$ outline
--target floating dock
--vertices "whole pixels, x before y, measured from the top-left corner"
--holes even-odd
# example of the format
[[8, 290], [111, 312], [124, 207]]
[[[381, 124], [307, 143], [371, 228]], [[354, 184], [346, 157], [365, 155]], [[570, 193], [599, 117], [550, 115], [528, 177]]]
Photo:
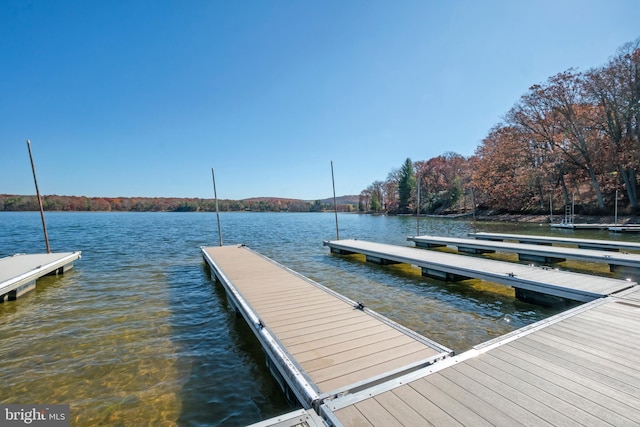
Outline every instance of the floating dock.
[[220, 246], [216, 247], [201, 247], [202, 254], [215, 277], [225, 289], [231, 306], [242, 315], [264, 349], [269, 369], [289, 399], [298, 402], [305, 409], [318, 409], [325, 399], [356, 392], [388, 380], [422, 368], [451, 355], [452, 351], [329, 289], [243, 246]]
[[580, 223], [580, 224], [568, 222], [562, 222], [560, 223], [551, 223], [550, 226], [552, 228], [562, 229], [581, 230], [607, 230], [615, 232], [640, 232], [640, 224], [609, 224], [587, 223]]
[[500, 241], [515, 241], [528, 244], [553, 245], [568, 245], [577, 246], [578, 248], [611, 251], [626, 251], [628, 250], [640, 252], [640, 243], [623, 241], [573, 238], [563, 237], [555, 237], [535, 235], [510, 234], [500, 233], [477, 232], [479, 233], [469, 233], [469, 236], [479, 240]]
[[631, 225], [613, 226], [608, 228], [609, 231], [621, 233], [636, 233], [640, 232], [640, 225], [634, 224], [635, 225]]
[[629, 292], [589, 303], [475, 347], [467, 352], [362, 392], [326, 401], [321, 408], [321, 414], [330, 426], [378, 426], [467, 425], [471, 426], [562, 425], [637, 425], [640, 418], [640, 294], [637, 287]]
[[427, 251], [415, 248], [357, 240], [346, 239], [342, 240], [324, 241], [324, 245], [330, 247], [331, 253], [342, 254], [363, 254], [369, 262], [384, 264], [404, 263], [419, 266], [424, 276], [451, 281], [475, 278], [514, 287], [516, 291], [516, 297], [520, 300], [548, 305], [560, 302], [553, 299], [558, 298], [587, 302], [619, 292], [634, 286], [635, 282], [589, 275], [559, 270], [547, 267], [541, 267], [433, 251]]
[[420, 236], [408, 237], [407, 240], [412, 241], [419, 247], [430, 248], [449, 246], [456, 246], [459, 252], [476, 253], [509, 252], [518, 254], [519, 260], [550, 264], [565, 261], [569, 259], [586, 262], [605, 263], [610, 266], [610, 272], [622, 267], [640, 269], [640, 254], [620, 253], [605, 252], [601, 250], [581, 249], [553, 246], [545, 246], [537, 244], [531, 244], [491, 241], [486, 240], [433, 236]]
[[81, 257], [81, 251], [71, 252], [43, 254], [18, 254], [8, 257], [0, 258], [0, 302], [7, 300], [13, 300], [25, 293], [35, 288], [37, 279], [43, 276], [53, 274], [61, 274], [67, 271], [73, 267], [73, 262], [77, 260]]

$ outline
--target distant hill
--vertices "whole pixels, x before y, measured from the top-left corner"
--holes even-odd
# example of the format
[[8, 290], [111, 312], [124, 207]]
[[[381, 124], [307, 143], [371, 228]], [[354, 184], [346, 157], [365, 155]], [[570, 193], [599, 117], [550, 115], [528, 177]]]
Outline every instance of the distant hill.
[[[307, 200], [286, 198], [274, 197], [254, 197], [239, 200], [242, 202], [250, 203], [267, 202], [295, 203], [313, 203], [317, 201], [315, 200]], [[355, 195], [346, 195], [342, 196], [336, 196], [336, 203], [340, 205], [358, 205], [359, 201], [359, 196]], [[328, 205], [333, 205], [334, 201], [333, 197], [329, 197], [331, 198], [319, 199], [317, 200], [323, 204]]]
[[[258, 197], [239, 200], [218, 200], [218, 204], [212, 199], [189, 198], [109, 197], [95, 197], [47, 195], [42, 197], [45, 211], [134, 211], [138, 212], [153, 211], [185, 212], [214, 211], [218, 208], [222, 211], [260, 211], [317, 212], [335, 209], [333, 198], [309, 201], [298, 199], [271, 197]], [[37, 197], [33, 195], [18, 195], [0, 194], [0, 211], [35, 211], [39, 210]], [[336, 196], [339, 211], [348, 212], [357, 211], [358, 203], [358, 196]]]
[[[359, 203], [359, 196], [357, 195], [345, 195], [343, 196], [336, 196], [336, 203], [340, 205], [349, 205], [347, 204], [356, 205], [356, 207]], [[333, 201], [333, 197], [329, 198], [320, 200], [320, 202], [327, 204], [333, 204], [334, 200]]]

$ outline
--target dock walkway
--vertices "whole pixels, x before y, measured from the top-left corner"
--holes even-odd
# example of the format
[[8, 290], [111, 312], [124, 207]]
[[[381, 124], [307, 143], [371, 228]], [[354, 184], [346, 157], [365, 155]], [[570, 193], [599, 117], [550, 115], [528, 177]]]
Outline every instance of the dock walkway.
[[520, 260], [547, 263], [561, 262], [569, 259], [586, 262], [604, 263], [609, 265], [611, 271], [621, 267], [640, 268], [640, 254], [605, 252], [601, 250], [581, 249], [553, 246], [534, 245], [530, 244], [492, 241], [472, 239], [423, 235], [421, 236], [408, 237], [407, 240], [412, 241], [419, 247], [431, 248], [441, 246], [456, 246], [460, 252], [482, 253], [501, 252], [517, 253]]
[[318, 408], [324, 400], [339, 394], [352, 393], [429, 365], [452, 354], [450, 350], [396, 323], [244, 246], [201, 247], [204, 259], [217, 279], [223, 286], [232, 305], [242, 315], [265, 350], [270, 370], [289, 398], [297, 400], [305, 409]]
[[582, 223], [563, 222], [559, 223], [551, 223], [549, 227], [559, 229], [584, 230], [607, 230], [615, 232], [640, 232], [640, 224], [616, 224]]
[[347, 239], [327, 241], [322, 243], [330, 248], [332, 253], [343, 254], [364, 254], [368, 261], [382, 264], [403, 263], [420, 266], [423, 275], [444, 280], [454, 280], [472, 278], [480, 279], [509, 286], [516, 288], [516, 297], [526, 301], [535, 301], [538, 295], [550, 296], [584, 302], [607, 296], [634, 286], [634, 282], [558, 270], [547, 267], [539, 267], [514, 263], [433, 251], [427, 251], [415, 248], [357, 240]]
[[73, 267], [73, 262], [81, 257], [81, 251], [71, 252], [44, 254], [18, 254], [8, 257], [0, 258], [0, 302], [7, 300], [12, 300], [35, 288], [36, 282], [40, 277], [50, 274], [61, 274]]
[[530, 244], [553, 245], [568, 245], [577, 246], [578, 248], [587, 249], [613, 251], [626, 251], [628, 250], [640, 252], [640, 243], [624, 241], [614, 240], [587, 239], [563, 237], [558, 237], [535, 235], [513, 234], [497, 233], [480, 232], [476, 233], [469, 233], [469, 236], [479, 240], [502, 241], [516, 241], [522, 243]]
[[640, 416], [640, 296], [637, 287], [625, 293], [592, 302], [475, 347], [467, 352], [365, 391], [327, 401], [321, 407], [321, 415], [334, 426], [385, 426], [460, 425], [486, 426], [597, 425], [627, 426], [637, 425]]

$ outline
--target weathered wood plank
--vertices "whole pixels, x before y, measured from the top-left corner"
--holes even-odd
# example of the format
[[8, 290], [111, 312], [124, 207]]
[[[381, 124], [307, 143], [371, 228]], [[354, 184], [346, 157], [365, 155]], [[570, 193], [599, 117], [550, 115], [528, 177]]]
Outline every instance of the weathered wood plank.
[[595, 394], [585, 393], [584, 386], [576, 383], [567, 378], [545, 369], [538, 369], [513, 353], [506, 347], [491, 351], [492, 357], [500, 361], [504, 369], [516, 377], [527, 378], [529, 383], [557, 397], [556, 403], [561, 410], [582, 425], [597, 425], [603, 423], [611, 423], [615, 424], [625, 423], [627, 419], [619, 416], [604, 405], [598, 400], [591, 400], [590, 395], [597, 399]]
[[342, 409], [338, 411], [334, 414], [339, 418], [344, 426], [351, 427], [375, 427], [360, 410], [354, 405]]
[[[592, 400], [599, 400], [611, 407], [619, 407], [615, 410], [621, 413], [627, 411], [630, 406], [637, 404], [640, 397], [640, 391], [637, 386], [637, 382], [631, 381], [623, 376], [611, 375], [607, 370], [603, 371], [578, 363], [574, 360], [567, 360], [550, 353], [548, 348], [543, 348], [537, 343], [530, 341], [526, 344], [524, 340], [520, 340], [513, 342], [508, 349], [518, 350], [521, 357], [529, 354], [536, 357], [530, 361], [540, 367], [553, 372], [560, 378], [564, 378], [575, 384], [569, 386], [576, 388], [578, 384], [585, 387], [581, 391]], [[609, 399], [611, 395], [616, 395], [616, 399]]]
[[557, 345], [572, 351], [576, 351], [586, 359], [598, 364], [607, 365], [613, 364], [618, 365], [621, 369], [629, 368], [629, 375], [635, 376], [640, 375], [640, 367], [638, 364], [640, 361], [637, 356], [629, 352], [629, 347], [625, 347], [624, 345], [613, 341], [607, 343], [602, 337], [595, 334], [581, 333], [578, 331], [571, 331], [564, 328], [561, 329], [555, 328], [536, 335], [533, 339], [541, 340], [550, 345]]
[[[327, 379], [336, 378], [350, 373], [359, 371], [367, 367], [374, 367], [386, 362], [402, 358], [409, 357], [417, 361], [423, 359], [419, 356], [424, 348], [419, 343], [413, 342], [400, 345], [374, 352], [359, 352], [358, 357], [348, 359], [334, 364], [330, 367], [308, 369], [307, 372], [320, 382]], [[413, 355], [419, 355], [416, 357], [410, 357]], [[375, 348], [370, 349], [375, 351]]]
[[[610, 354], [587, 346], [580, 347], [575, 341], [569, 340], [550, 333], [541, 333], [527, 338], [534, 344], [544, 350], [552, 352], [556, 358], [565, 360], [572, 363], [585, 365], [594, 370], [599, 370], [603, 372], [607, 372], [608, 376], [627, 381], [633, 381], [640, 380], [640, 371], [633, 367], [633, 363], [627, 363], [622, 359], [618, 360]], [[557, 334], [562, 333], [559, 330]]]
[[405, 402], [394, 393], [385, 393], [385, 394], [375, 397], [375, 399], [391, 416], [400, 421], [401, 419], [401, 425], [406, 426], [423, 426], [431, 424], [424, 418], [411, 406]]
[[317, 326], [313, 328], [309, 328], [306, 332], [297, 330], [279, 334], [278, 338], [287, 346], [311, 343], [321, 339], [336, 335], [351, 334], [358, 337], [359, 331], [375, 327], [381, 324], [374, 319], [368, 319], [364, 321], [357, 319], [350, 319], [346, 321], [337, 322], [331, 325], [327, 325]]
[[434, 355], [431, 351], [423, 350], [417, 352], [394, 358], [385, 361], [381, 363], [376, 359], [371, 359], [367, 361], [370, 365], [354, 363], [347, 367], [352, 369], [346, 369], [342, 366], [335, 370], [330, 368], [325, 370], [317, 371], [313, 375], [318, 375], [322, 374], [322, 379], [316, 379], [317, 384], [326, 390], [334, 390], [346, 385], [356, 383], [362, 378], [368, 379], [405, 366], [425, 360]]
[[441, 408], [435, 404], [425, 396], [421, 394], [408, 384], [397, 388], [392, 392], [402, 399], [422, 416], [427, 421], [426, 425], [443, 426], [462, 426], [462, 424]]
[[261, 316], [271, 328], [277, 328], [281, 325], [286, 325], [298, 323], [315, 322], [319, 324], [318, 320], [325, 319], [339, 319], [346, 315], [351, 314], [347, 311], [345, 311], [345, 307], [335, 305], [320, 312], [318, 311], [308, 311], [294, 315], [279, 312], [277, 315], [271, 314]]
[[374, 399], [370, 399], [355, 405], [362, 414], [366, 414], [367, 420], [371, 420], [375, 426], [403, 427], [404, 426], [381, 405]]
[[364, 321], [368, 316], [356, 311], [346, 311], [348, 312], [343, 312], [330, 318], [319, 316], [311, 320], [307, 320], [302, 322], [294, 322], [290, 320], [286, 321], [284, 324], [276, 325], [269, 325], [273, 330], [277, 329], [278, 334], [285, 334], [289, 332], [304, 330], [303, 331], [316, 327], [322, 327], [326, 325], [330, 326], [334, 323], [338, 323], [342, 321]]
[[[398, 350], [408, 345], [415, 344], [415, 341], [408, 336], [397, 336], [381, 341], [370, 341], [354, 348], [347, 343], [342, 343], [342, 345], [323, 349], [322, 354], [303, 362], [296, 357], [299, 362], [304, 365], [305, 369], [310, 373], [328, 366], [334, 366], [356, 360], [360, 361], [364, 358], [374, 354], [379, 354], [386, 351]], [[405, 353], [397, 353], [401, 355]], [[422, 346], [417, 347], [422, 349]]]
[[457, 365], [443, 373], [443, 375], [474, 394], [479, 398], [488, 402], [495, 406], [497, 410], [507, 414], [518, 420], [518, 424], [528, 426], [551, 425], [551, 424], [536, 414], [527, 407], [528, 404], [535, 405], [535, 403], [530, 397], [526, 396], [514, 389], [494, 378], [479, 371], [475, 368], [464, 363]]
[[[320, 347], [316, 341], [314, 349], [303, 351], [296, 351], [298, 346], [288, 348], [291, 353], [295, 355], [296, 360], [301, 363], [318, 358], [331, 356], [360, 348], [366, 348], [366, 351], [369, 351], [370, 346], [384, 342], [392, 341], [402, 337], [398, 337], [396, 331], [389, 329], [382, 332], [375, 332], [364, 336], [360, 336], [354, 339], [351, 335], [345, 335], [340, 338], [332, 336], [330, 341], [325, 341]], [[409, 339], [407, 336], [403, 338]]]
[[264, 316], [275, 314], [276, 315], [281, 312], [290, 313], [302, 313], [308, 311], [320, 311], [335, 306], [334, 300], [330, 299], [319, 299], [319, 298], [311, 301], [307, 300], [297, 301], [286, 305], [282, 304], [278, 306], [264, 307], [260, 309], [261, 315]]
[[[491, 356], [483, 355], [473, 359], [467, 365], [475, 368], [482, 373], [496, 379], [500, 389], [510, 394], [504, 396], [521, 405], [529, 411], [534, 413], [553, 425], [569, 425], [576, 419], [569, 416], [574, 412], [570, 405], [558, 400], [544, 388], [540, 388], [531, 384], [536, 374], [519, 377], [513, 376], [506, 370], [504, 365], [500, 364], [492, 364], [487, 361], [491, 359]], [[518, 393], [511, 394], [509, 390], [514, 390]], [[495, 390], [499, 387], [491, 387]]]
[[409, 384], [410, 387], [430, 401], [458, 423], [465, 426], [492, 426], [489, 422], [482, 418], [475, 412], [458, 399], [452, 399], [451, 396], [445, 393], [430, 382], [424, 379], [420, 379]]
[[494, 403], [483, 400], [484, 392], [477, 395], [466, 389], [452, 379], [457, 378], [457, 373], [452, 371], [449, 375], [433, 375], [428, 378], [428, 381], [452, 399], [456, 399], [475, 412], [480, 417], [493, 425], [514, 425], [519, 424], [518, 420], [514, 418], [512, 413], [505, 412], [495, 405]]

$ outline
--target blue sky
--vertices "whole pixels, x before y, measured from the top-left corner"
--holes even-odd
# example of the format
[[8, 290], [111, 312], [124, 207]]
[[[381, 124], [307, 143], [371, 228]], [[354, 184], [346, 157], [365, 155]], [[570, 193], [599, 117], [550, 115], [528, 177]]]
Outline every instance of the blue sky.
[[376, 180], [383, 180], [407, 158], [425, 160], [450, 151], [469, 157], [489, 131], [529, 87], [573, 66], [581, 71], [605, 64], [621, 45], [640, 37], [640, 2], [635, 0], [441, 1], [322, 0], [198, 1], [187, 0], [119, 1], [3, 0], [0, 5], [0, 194], [35, 194], [25, 139], [31, 139], [41, 193], [58, 195], [172, 197], [214, 197], [210, 168], [215, 167], [218, 197], [235, 199], [270, 195], [311, 200], [332, 196], [330, 161], [334, 162], [337, 195], [356, 194]]

